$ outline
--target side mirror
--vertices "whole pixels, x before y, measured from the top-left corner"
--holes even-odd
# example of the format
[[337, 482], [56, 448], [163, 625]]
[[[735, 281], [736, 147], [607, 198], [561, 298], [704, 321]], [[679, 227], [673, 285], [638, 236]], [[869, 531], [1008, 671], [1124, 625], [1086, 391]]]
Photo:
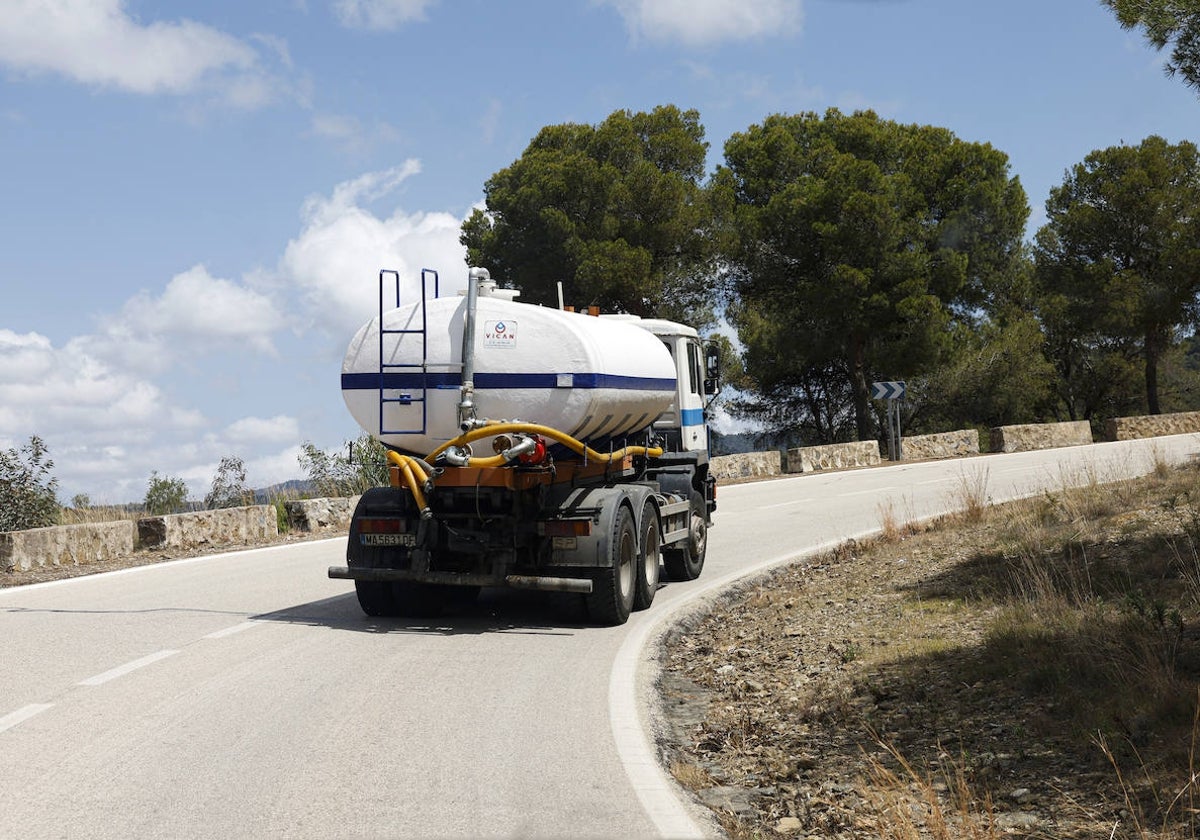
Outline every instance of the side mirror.
[[705, 395], [712, 395], [717, 393], [719, 389], [720, 369], [720, 350], [718, 345], [711, 344], [705, 347], [704, 355], [705, 369], [704, 391]]

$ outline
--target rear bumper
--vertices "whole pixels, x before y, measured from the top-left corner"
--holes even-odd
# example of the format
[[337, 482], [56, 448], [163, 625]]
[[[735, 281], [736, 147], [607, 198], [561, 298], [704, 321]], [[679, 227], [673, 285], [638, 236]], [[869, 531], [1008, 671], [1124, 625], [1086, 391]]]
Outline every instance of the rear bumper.
[[588, 594], [592, 592], [592, 581], [587, 579], [521, 575], [512, 574], [499, 576], [464, 573], [381, 568], [353, 568], [346, 566], [330, 566], [327, 575], [333, 579], [385, 582], [407, 582], [463, 586], [488, 586], [538, 590], [570, 592]]

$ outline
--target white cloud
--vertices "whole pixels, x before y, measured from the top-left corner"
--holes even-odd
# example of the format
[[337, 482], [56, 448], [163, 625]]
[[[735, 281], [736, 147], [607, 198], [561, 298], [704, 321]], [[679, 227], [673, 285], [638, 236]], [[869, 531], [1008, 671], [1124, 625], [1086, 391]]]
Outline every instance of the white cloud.
[[27, 439], [30, 434], [100, 446], [141, 443], [147, 426], [163, 430], [194, 430], [203, 420], [197, 413], [175, 409], [167, 404], [161, 391], [150, 382], [118, 369], [82, 351], [75, 341], [62, 348], [54, 348], [48, 338], [34, 333], [19, 336], [7, 330], [0, 330], [0, 371], [10, 372], [0, 380], [0, 405], [7, 407], [0, 415], [0, 436], [6, 440]]
[[361, 205], [380, 200], [421, 169], [412, 159], [397, 168], [370, 173], [337, 185], [329, 196], [310, 197], [303, 210], [304, 228], [297, 238], [288, 243], [278, 269], [282, 281], [290, 288], [301, 290], [307, 313], [314, 324], [345, 340], [379, 308], [377, 279], [380, 269], [396, 269], [407, 282], [402, 293], [413, 296], [421, 268], [439, 269], [443, 291], [466, 284], [465, 248], [458, 242], [462, 220], [446, 212], [406, 213], [399, 209], [382, 219]]
[[360, 157], [382, 144], [392, 143], [401, 138], [401, 132], [390, 124], [380, 121], [376, 121], [368, 127], [355, 117], [326, 113], [313, 115], [310, 132], [315, 136], [332, 141], [339, 147], [342, 152], [354, 157]]
[[280, 451], [263, 454], [245, 461], [248, 482], [257, 488], [265, 487], [301, 477], [302, 473], [299, 466], [299, 457], [302, 451], [300, 446], [297, 444], [288, 446]]
[[[78, 82], [143, 94], [190, 94], [212, 86], [223, 92], [222, 96], [237, 107], [257, 107], [273, 98], [278, 84], [261, 65], [259, 53], [248, 43], [212, 27], [191, 20], [140, 22], [126, 11], [123, 0], [8, 0], [0, 17], [0, 62], [19, 71], [56, 73]], [[272, 38], [270, 49], [279, 56], [287, 56], [281, 41]]]
[[259, 443], [273, 441], [299, 441], [300, 431], [298, 422], [295, 418], [281, 415], [269, 418], [247, 417], [234, 422], [227, 427], [224, 433], [225, 438], [234, 443]]
[[687, 45], [696, 46], [728, 41], [737, 41], [798, 32], [803, 20], [802, 0], [595, 0], [601, 4], [613, 6], [624, 18], [627, 27], [634, 36], [654, 41], [679, 41]]
[[161, 339], [177, 345], [181, 340], [203, 346], [211, 342], [242, 342], [259, 351], [272, 352], [271, 334], [283, 326], [283, 318], [270, 299], [260, 293], [225, 279], [213, 278], [204, 266], [198, 265], [172, 278], [161, 296], [156, 298], [142, 292], [124, 304], [115, 328], [119, 332]]
[[407, 22], [424, 20], [426, 8], [432, 5], [438, 0], [336, 0], [333, 6], [335, 14], [340, 22], [347, 27], [377, 30], [392, 30]]
[[48, 338], [35, 333], [19, 334], [7, 329], [0, 329], [0, 359], [4, 359], [4, 364], [0, 365], [0, 384], [27, 381], [34, 381], [47, 375], [53, 367], [51, 343]]

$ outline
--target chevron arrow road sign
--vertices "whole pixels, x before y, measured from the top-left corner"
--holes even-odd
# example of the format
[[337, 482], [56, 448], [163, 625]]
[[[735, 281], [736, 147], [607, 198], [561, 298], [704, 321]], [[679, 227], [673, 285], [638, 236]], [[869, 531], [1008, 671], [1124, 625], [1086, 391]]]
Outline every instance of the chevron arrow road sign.
[[901, 381], [886, 381], [872, 383], [872, 399], [901, 399], [905, 396], [906, 386], [905, 382]]

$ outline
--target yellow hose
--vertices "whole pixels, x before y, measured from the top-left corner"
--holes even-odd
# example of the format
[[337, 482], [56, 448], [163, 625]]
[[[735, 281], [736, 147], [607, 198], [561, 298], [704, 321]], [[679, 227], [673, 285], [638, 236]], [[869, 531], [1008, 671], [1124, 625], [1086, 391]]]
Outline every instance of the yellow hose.
[[[433, 451], [426, 459], [431, 462], [450, 447], [464, 445], [475, 440], [508, 432], [516, 432], [541, 435], [555, 440], [587, 458], [603, 462], [609, 462], [622, 459], [627, 455], [645, 455], [649, 457], [660, 457], [663, 450], [659, 447], [649, 447], [639, 446], [625, 447], [610, 454], [602, 453], [592, 449], [571, 436], [550, 427], [527, 423], [495, 423], [471, 430], [450, 441], [443, 444]], [[472, 467], [502, 466], [505, 462], [502, 456], [496, 456], [491, 458], [479, 459], [472, 458], [468, 464]]]
[[387, 459], [396, 466], [412, 494], [423, 517], [427, 516], [429, 509], [422, 491], [421, 487], [429, 478], [417, 460], [390, 450], [387, 453]]
[[[506, 423], [498, 421], [487, 421], [484, 425], [473, 429], [438, 447], [425, 460], [429, 463], [452, 446], [463, 446], [479, 439], [509, 432], [535, 434], [555, 440], [587, 458], [603, 463], [620, 460], [629, 455], [643, 455], [656, 458], [662, 455], [662, 447], [631, 446], [609, 453], [602, 453], [592, 449], [571, 436], [550, 427], [528, 423]], [[429, 482], [429, 477], [419, 459], [388, 450], [386, 459], [397, 468], [400, 478], [410, 491], [423, 517], [429, 516], [429, 508], [421, 488]], [[467, 466], [473, 468], [501, 468], [509, 462], [502, 454], [480, 458], [472, 457], [468, 459]]]

